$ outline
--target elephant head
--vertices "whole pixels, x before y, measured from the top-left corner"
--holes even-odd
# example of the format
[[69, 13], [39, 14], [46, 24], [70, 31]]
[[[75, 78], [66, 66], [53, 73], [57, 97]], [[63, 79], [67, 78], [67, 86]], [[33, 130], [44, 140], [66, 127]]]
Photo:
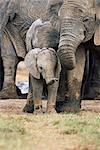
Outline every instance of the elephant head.
[[[73, 1], [67, 0], [60, 0], [55, 2], [55, 0], [49, 0], [47, 13], [52, 20], [56, 20], [53, 18], [59, 18], [61, 26], [60, 31], [60, 37], [58, 49], [58, 54], [61, 61], [61, 64], [65, 66], [69, 70], [74, 68], [76, 64], [76, 60], [75, 56], [77, 47], [81, 44], [80, 43], [87, 41], [91, 39], [96, 30], [95, 29], [96, 25], [95, 8], [94, 1], [92, 0], [71, 0]], [[97, 35], [98, 34], [94, 35], [97, 36]]]
[[31, 27], [29, 29], [26, 34], [26, 43], [27, 51], [32, 50], [30, 49], [38, 47], [40, 48], [47, 47], [47, 48], [50, 47], [56, 49], [58, 45], [59, 41], [59, 34], [58, 29], [54, 28], [51, 23], [50, 21], [43, 22], [41, 19], [37, 19], [36, 21], [32, 23]]
[[53, 84], [54, 82], [59, 80], [59, 76], [61, 69], [61, 67], [59, 59], [57, 55], [57, 54], [54, 49], [50, 48], [45, 48], [39, 49], [41, 48], [37, 48], [30, 50], [27, 54], [25, 58], [25, 62], [26, 66], [29, 71], [29, 72], [34, 78], [39, 79], [41, 78], [41, 75], [44, 80], [45, 78], [46, 84]]

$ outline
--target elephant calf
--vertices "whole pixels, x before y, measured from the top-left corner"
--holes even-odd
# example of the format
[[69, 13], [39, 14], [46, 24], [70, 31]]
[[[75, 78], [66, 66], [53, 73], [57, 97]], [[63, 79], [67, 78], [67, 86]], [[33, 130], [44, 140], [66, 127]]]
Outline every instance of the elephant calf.
[[59, 77], [61, 69], [61, 67], [59, 59], [57, 55], [57, 54], [53, 48], [45, 48], [39, 49], [41, 48], [37, 48], [30, 50], [27, 54], [25, 58], [25, 62], [26, 66], [29, 71], [31, 80], [31, 84], [33, 97], [34, 113], [36, 114], [42, 112], [42, 99], [43, 87], [44, 83], [46, 84], [48, 92], [48, 98], [47, 107], [47, 111], [45, 112], [52, 113], [50, 112], [55, 112], [55, 107], [57, 91], [59, 83]]
[[[47, 112], [50, 112], [55, 111], [55, 105], [57, 92], [59, 80], [59, 76], [61, 69], [61, 67], [56, 51], [55, 51], [57, 48], [59, 40], [59, 35], [57, 29], [55, 29], [52, 25], [50, 21], [43, 22], [41, 19], [38, 19], [34, 22], [33, 22], [31, 26], [27, 32], [26, 37], [26, 45], [28, 53], [26, 56], [25, 60], [27, 68], [29, 69], [29, 73], [31, 74], [29, 84], [29, 91], [27, 99], [27, 102], [23, 110], [23, 111], [28, 112], [33, 112], [33, 109], [36, 113], [37, 112], [41, 111], [41, 96], [42, 98], [43, 85], [44, 81], [46, 83], [48, 91], [48, 97]], [[33, 93], [33, 97], [32, 99], [32, 94], [30, 93]], [[34, 101], [34, 105], [33, 107], [33, 103]], [[36, 109], [36, 108], [40, 108], [40, 109]], [[36, 103], [40, 102], [39, 103], [39, 104]], [[33, 108], [34, 106], [34, 110]]]

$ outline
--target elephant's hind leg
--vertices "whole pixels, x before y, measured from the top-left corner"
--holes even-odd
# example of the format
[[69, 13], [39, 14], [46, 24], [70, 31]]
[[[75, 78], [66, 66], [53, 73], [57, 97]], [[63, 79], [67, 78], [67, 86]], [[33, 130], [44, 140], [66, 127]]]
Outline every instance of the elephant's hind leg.
[[8, 98], [13, 99], [17, 98], [15, 99], [19, 98], [18, 97], [16, 89], [16, 87], [14, 79], [15, 73], [13, 72], [11, 72], [15, 70], [15, 64], [14, 66], [15, 62], [15, 58], [7, 57], [3, 57], [4, 72], [4, 79], [3, 88], [0, 92], [0, 98], [3, 99], [10, 99]]
[[35, 79], [35, 78], [30, 75], [29, 76], [29, 90], [26, 104], [24, 108], [23, 109], [24, 112], [33, 113], [34, 111], [34, 114], [38, 114], [43, 113], [42, 110], [42, 98], [43, 86], [43, 82], [40, 80]]
[[3, 88], [1, 92], [0, 90], [0, 98], [3, 99], [14, 98], [18, 98], [16, 90], [15, 79], [16, 74], [16, 70], [18, 62], [18, 59], [16, 55], [15, 50], [12, 44], [12, 43], [9, 38], [6, 34], [4, 34], [2, 42], [1, 54], [3, 62], [4, 72], [4, 77]]
[[29, 87], [28, 92], [27, 101], [23, 109], [23, 112], [32, 113], [33, 113], [34, 109], [33, 96], [33, 90], [32, 86], [31, 75], [29, 73]]

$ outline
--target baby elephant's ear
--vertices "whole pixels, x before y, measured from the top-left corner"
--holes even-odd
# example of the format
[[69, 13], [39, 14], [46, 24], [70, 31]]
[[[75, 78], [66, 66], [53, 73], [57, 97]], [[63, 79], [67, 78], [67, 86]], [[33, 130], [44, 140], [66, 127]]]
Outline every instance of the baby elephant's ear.
[[96, 4], [95, 3], [96, 11], [96, 17], [97, 23], [95, 32], [94, 37], [94, 41], [95, 45], [100, 45], [100, 1], [99, 0], [95, 0]]
[[40, 79], [40, 74], [37, 68], [37, 57], [38, 53], [40, 50], [38, 47], [37, 49], [33, 49], [28, 52], [26, 56], [24, 62], [25, 60], [25, 64], [29, 72], [34, 78], [39, 79]]

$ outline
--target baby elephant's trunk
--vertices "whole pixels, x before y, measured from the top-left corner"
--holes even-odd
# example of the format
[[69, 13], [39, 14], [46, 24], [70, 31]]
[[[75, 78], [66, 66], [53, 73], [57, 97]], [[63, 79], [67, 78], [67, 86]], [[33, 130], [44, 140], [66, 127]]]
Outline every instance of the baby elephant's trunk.
[[59, 79], [57, 78], [50, 78], [52, 79], [47, 79], [46, 82], [47, 85], [51, 85], [55, 83], [56, 81], [57, 83]]

